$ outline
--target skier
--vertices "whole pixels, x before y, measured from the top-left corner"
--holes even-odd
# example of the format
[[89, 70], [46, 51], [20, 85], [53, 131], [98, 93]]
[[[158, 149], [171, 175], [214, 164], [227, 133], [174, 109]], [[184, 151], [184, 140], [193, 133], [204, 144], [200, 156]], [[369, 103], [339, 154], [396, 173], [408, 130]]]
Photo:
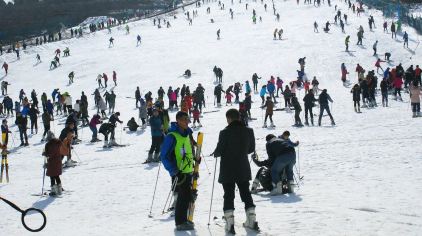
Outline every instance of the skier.
[[284, 90], [283, 95], [285, 102], [285, 109], [288, 113], [290, 110], [291, 104], [291, 100], [292, 94], [290, 89], [288, 85], [286, 85]]
[[355, 112], [360, 113], [361, 113], [360, 108], [360, 103], [361, 89], [359, 85], [360, 84], [355, 84], [351, 90], [351, 92], [353, 95], [354, 108]]
[[214, 95], [216, 98], [217, 107], [220, 107], [221, 105], [221, 99], [222, 93], [226, 93], [225, 92], [222, 88], [222, 86], [223, 85], [219, 84], [214, 88]]
[[38, 114], [40, 113], [34, 104], [32, 104], [30, 109], [29, 110], [28, 114], [30, 118], [31, 126], [31, 134], [34, 134], [33, 130], [35, 127], [35, 134], [39, 133], [38, 132], [38, 123], [37, 125]]
[[384, 21], [383, 26], [383, 31], [387, 33], [388, 33], [388, 28], [387, 30], [388, 25], [387, 21]]
[[275, 85], [270, 81], [268, 81], [267, 84], [267, 90], [269, 95], [274, 101], [274, 103], [278, 103], [277, 102], [275, 98], [274, 91], [275, 93]]
[[36, 55], [37, 63], [38, 64], [42, 62], [39, 54]]
[[217, 32], [217, 40], [221, 39], [220, 38], [220, 29], [218, 29]]
[[263, 128], [267, 128], [267, 118], [269, 117], [271, 124], [270, 123], [270, 128], [276, 127], [275, 126], [272, 119], [273, 113], [274, 104], [270, 97], [268, 96], [265, 103], [261, 108], [262, 109], [266, 108], [264, 123]]
[[7, 86], [10, 85], [7, 81], [3, 80], [1, 83], [1, 88], [2, 94], [3, 96], [7, 95]]
[[117, 75], [115, 71], [113, 71], [113, 81], [115, 85], [116, 87], [117, 85]]
[[148, 116], [147, 113], [147, 106], [145, 100], [141, 98], [140, 102], [139, 113], [139, 118], [141, 119], [142, 123], [142, 129], [145, 129], [146, 127], [146, 121]]
[[103, 88], [104, 87], [102, 83], [102, 75], [100, 74], [99, 73], [96, 79], [98, 83], [98, 88]]
[[160, 116], [159, 111], [156, 107], [155, 109], [154, 107], [152, 115], [149, 120], [151, 131], [152, 143], [150, 149], [148, 153], [148, 157], [145, 163], [154, 162], [159, 162], [160, 152], [160, 147], [163, 141], [163, 122]]
[[328, 22], [330, 21], [327, 21], [326, 24], [325, 28], [323, 29], [325, 33], [328, 33], [330, 30], [329, 26], [332, 25]]
[[112, 37], [110, 37], [109, 42], [109, 49], [112, 45], [114, 48], [114, 38]]
[[104, 80], [104, 87], [107, 88], [108, 77], [104, 72], [102, 76], [102, 77]]
[[407, 47], [408, 49], [408, 35], [406, 31], [405, 31], [403, 36], [403, 40], [404, 42], [403, 47]]
[[199, 119], [200, 117], [200, 112], [197, 107], [194, 107], [193, 112], [192, 110], [193, 120], [193, 126], [191, 127], [195, 128], [196, 128], [196, 127], [195, 123], [198, 122], [198, 127], [202, 127], [202, 126]]
[[373, 56], [376, 56], [377, 54], [377, 47], [378, 41], [377, 39], [373, 46], [373, 50], [374, 52]]
[[256, 73], [254, 73], [252, 77], [253, 86], [254, 88], [254, 92], [257, 93], [258, 91], [258, 79], [260, 79]]
[[[46, 143], [44, 150], [44, 155], [46, 156], [47, 160], [46, 166], [47, 170], [46, 175], [50, 177], [51, 185], [51, 189], [50, 196], [58, 196], [62, 194], [62, 185], [60, 177], [62, 173], [62, 160], [63, 156], [68, 154], [70, 151], [68, 146], [64, 144], [61, 140], [54, 138]], [[67, 144], [71, 138], [72, 140], [72, 133], [68, 133], [70, 134], [66, 138]]]
[[70, 72], [68, 76], [69, 80], [69, 85], [73, 83], [74, 73], [74, 71]]
[[238, 187], [241, 198], [245, 205], [246, 217], [246, 222], [242, 225], [255, 230], [259, 230], [258, 224], [256, 221], [255, 207], [249, 188], [249, 182], [251, 179], [251, 171], [248, 159], [248, 154], [255, 152], [255, 139], [253, 129], [244, 126], [240, 121], [240, 114], [238, 110], [234, 109], [229, 109], [226, 113], [226, 117], [228, 125], [224, 130], [220, 131], [218, 143], [213, 153], [214, 157], [221, 157], [220, 164], [220, 172], [218, 180], [223, 186], [224, 192], [224, 199], [223, 208], [226, 221], [225, 231], [235, 234], [234, 212], [235, 184]]
[[391, 25], [390, 29], [391, 33], [391, 37], [392, 39], [394, 35], [395, 38], [397, 38], [396, 27], [394, 22], [392, 22]]
[[102, 121], [99, 119], [101, 118], [98, 114], [94, 114], [89, 123], [89, 127], [93, 134], [92, 133], [92, 138], [90, 142], [93, 143], [93, 142], [102, 141], [97, 138], [97, 136], [98, 131], [97, 130], [97, 126], [98, 124], [102, 124]]
[[120, 113], [121, 112], [117, 112], [113, 114], [112, 114], [109, 119], [109, 123], [113, 126], [112, 127], [110, 138], [110, 142], [108, 144], [109, 148], [111, 146], [118, 146], [118, 145], [115, 140], [115, 128], [118, 121], [121, 124], [124, 122], [119, 119]]
[[294, 126], [298, 127], [302, 127], [303, 125], [300, 118], [300, 113], [302, 110], [302, 109], [297, 97], [295, 96], [293, 96], [291, 100], [292, 100], [292, 104], [294, 108], [295, 112], [295, 124]]
[[342, 63], [341, 66], [341, 75], [342, 73], [341, 79], [343, 83], [344, 86], [346, 86], [348, 81], [347, 80], [347, 74], [348, 74], [350, 73], [346, 70], [348, 69], [346, 68], [344, 63]]
[[[294, 183], [294, 179], [293, 168], [296, 162], [296, 155], [295, 148], [299, 143], [298, 141], [294, 143], [289, 140], [290, 131], [284, 131], [281, 137], [277, 137], [272, 134], [266, 135], [266, 148], [268, 155], [268, 159], [261, 161], [257, 161], [256, 155], [252, 155], [252, 160], [259, 166], [266, 166], [271, 172], [272, 187], [271, 188], [271, 195], [277, 195], [285, 193], [294, 193], [295, 184]], [[287, 182], [285, 187], [283, 187], [283, 172], [285, 172]], [[253, 185], [252, 188], [257, 187]]]
[[319, 33], [318, 29], [318, 25], [316, 21], [314, 23], [314, 32]]
[[23, 114], [19, 111], [17, 111], [16, 114], [16, 118], [15, 123], [18, 127], [20, 136], [21, 143], [20, 146], [29, 146], [27, 134], [27, 117], [22, 115]]
[[64, 52], [64, 55], [65, 57], [70, 56], [70, 51], [68, 47], [67, 46], [63, 52]]
[[264, 98], [267, 93], [267, 86], [265, 85], [263, 85], [260, 91], [260, 96], [262, 100], [261, 106], [262, 105], [264, 105], [265, 100]]
[[350, 35], [348, 35], [345, 39], [346, 52], [350, 51], [349, 50]]
[[141, 43], [141, 36], [139, 35], [137, 35], [137, 45], [138, 47]]
[[130, 131], [134, 132], [138, 130], [137, 129], [139, 126], [136, 122], [134, 117], [132, 117], [127, 123], [127, 127], [128, 127]]
[[6, 76], [8, 73], [8, 65], [5, 61], [2, 66], [2, 67], [5, 71]]
[[389, 86], [386, 78], [385, 78], [381, 81], [380, 86], [380, 87], [382, 98], [382, 103], [383, 107], [388, 107], [388, 94]]
[[135, 92], [136, 107], [137, 109], [138, 107], [138, 101], [141, 102], [141, 95], [140, 90], [138, 85], [137, 88]]
[[323, 114], [324, 110], [326, 110], [331, 120], [331, 124], [334, 125], [335, 125], [334, 119], [333, 118], [331, 114], [328, 102], [330, 102], [332, 103], [333, 101], [329, 95], [327, 93], [327, 89], [323, 89], [320, 95], [318, 100], [320, 105], [320, 112], [319, 116], [318, 125], [321, 126], [321, 121]]
[[304, 97], [303, 99], [305, 108], [305, 125], [309, 126], [308, 119], [308, 111], [310, 116], [312, 126], [314, 125], [313, 120], [313, 113], [312, 109], [315, 105], [316, 100], [313, 93], [313, 90], [310, 90]]
[[76, 161], [73, 161], [71, 155], [72, 144], [75, 136], [74, 137], [75, 124], [72, 122], [66, 122], [66, 124], [64, 128], [62, 130], [59, 137], [59, 140], [62, 141], [65, 146], [69, 150], [62, 156], [67, 156], [67, 161], [65, 162], [65, 166], [67, 167], [71, 167], [75, 166]]
[[413, 82], [410, 86], [410, 90], [409, 88], [410, 94], [410, 100], [412, 108], [413, 115], [412, 117], [414, 118], [422, 116], [421, 112], [420, 111], [420, 97], [422, 94], [419, 86], [418, 85], [418, 81], [413, 81]]
[[173, 122], [169, 131], [164, 140], [160, 157], [164, 166], [172, 178], [172, 182], [175, 184], [177, 192], [177, 200], [175, 206], [175, 218], [176, 230], [180, 231], [193, 230], [195, 224], [187, 219], [189, 204], [193, 199], [192, 186], [192, 178], [194, 157], [193, 154], [193, 145], [191, 141], [191, 136], [192, 132], [189, 128], [188, 125], [190, 121], [187, 113], [179, 111], [176, 115], [176, 122]]
[[384, 61], [379, 58], [378, 58], [375, 64], [375, 66], [377, 69], [377, 74], [380, 68], [383, 73], [383, 69], [380, 64], [382, 62], [386, 62]]
[[191, 77], [192, 74], [190, 70], [189, 69], [185, 70], [185, 71], [183, 75], [184, 76], [188, 78]]

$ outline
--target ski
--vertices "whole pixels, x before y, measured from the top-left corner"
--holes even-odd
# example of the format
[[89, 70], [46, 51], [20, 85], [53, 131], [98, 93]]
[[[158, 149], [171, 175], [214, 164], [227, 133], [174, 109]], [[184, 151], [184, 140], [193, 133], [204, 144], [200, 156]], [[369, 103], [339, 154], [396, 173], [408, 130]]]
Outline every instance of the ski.
[[193, 200], [192, 201], [189, 205], [188, 214], [188, 220], [192, 222], [195, 208], [195, 202], [197, 195], [197, 188], [199, 175], [199, 167], [201, 160], [201, 152], [203, 140], [203, 133], [199, 132], [197, 138], [197, 147], [195, 155], [195, 162], [193, 174], [192, 185]]
[[7, 153], [4, 149], [2, 152], [1, 168], [0, 175], [0, 183], [3, 183], [3, 173], [5, 173], [6, 181], [6, 183], [9, 183], [9, 176], [8, 169], [9, 171], [8, 164]]

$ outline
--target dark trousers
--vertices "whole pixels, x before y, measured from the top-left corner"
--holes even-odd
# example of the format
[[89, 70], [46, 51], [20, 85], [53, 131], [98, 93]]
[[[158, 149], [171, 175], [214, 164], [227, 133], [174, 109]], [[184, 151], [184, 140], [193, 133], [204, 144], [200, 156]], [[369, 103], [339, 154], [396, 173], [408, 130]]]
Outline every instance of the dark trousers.
[[35, 129], [37, 134], [38, 129], [37, 120], [38, 119], [30, 119], [31, 125], [31, 135], [33, 132], [34, 127]]
[[19, 130], [21, 143], [28, 143], [27, 130], [27, 128], [26, 127], [18, 126]]
[[320, 104], [320, 111], [318, 123], [321, 124], [321, 120], [323, 115], [324, 110], [326, 110], [332, 122], [334, 121], [330, 111], [329, 105], [327, 104]]
[[238, 187], [239, 191], [242, 202], [244, 202], [245, 206], [245, 210], [252, 207], [255, 207], [249, 188], [249, 181], [245, 181], [243, 182], [223, 183], [224, 195], [224, 201], [223, 210], [225, 211], [230, 210], [234, 210], [235, 186], [236, 184]]
[[411, 103], [412, 108], [412, 112], [420, 112], [420, 103]]
[[268, 116], [271, 122], [272, 123], [273, 123], [272, 114], [267, 114], [266, 113], [264, 122], [266, 123]]
[[313, 115], [312, 106], [305, 106], [305, 122], [308, 123], [308, 114], [309, 112], [311, 122], [313, 125]]
[[50, 176], [51, 186], [52, 186], [56, 184], [61, 184], [61, 181], [59, 176]]
[[354, 101], [354, 107], [355, 109], [359, 109], [360, 107], [360, 101]]
[[192, 202], [192, 175], [190, 174], [180, 174], [176, 188], [177, 189], [178, 197], [176, 202], [175, 211], [175, 224], [178, 225], [185, 223], [188, 219], [187, 218], [187, 213], [189, 206], [190, 202]]
[[160, 149], [162, 141], [162, 136], [152, 136], [152, 142], [149, 152], [149, 154], [151, 154], [155, 152], [157, 155], [160, 151]]
[[50, 129], [50, 124], [44, 124], [44, 129], [43, 136], [44, 138], [47, 134], [47, 133]]

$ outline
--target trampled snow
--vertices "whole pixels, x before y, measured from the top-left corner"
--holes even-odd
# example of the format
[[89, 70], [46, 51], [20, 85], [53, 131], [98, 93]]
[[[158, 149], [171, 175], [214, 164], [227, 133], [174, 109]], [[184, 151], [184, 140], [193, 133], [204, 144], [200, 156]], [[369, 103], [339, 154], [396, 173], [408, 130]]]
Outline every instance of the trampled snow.
[[[292, 141], [301, 141], [297, 152], [303, 181], [295, 195], [271, 196], [267, 193], [254, 194], [258, 222], [264, 233], [271, 235], [420, 235], [422, 231], [422, 146], [421, 119], [412, 119], [408, 94], [403, 93], [404, 103], [390, 99], [388, 108], [364, 109], [362, 115], [354, 112], [350, 88], [345, 88], [340, 81], [340, 65], [343, 61], [350, 73], [348, 78], [354, 83], [358, 80], [354, 68], [358, 62], [368, 71], [373, 69], [376, 58], [372, 56], [372, 44], [378, 39], [378, 52], [381, 57], [388, 51], [392, 53], [392, 63], [382, 63], [383, 68], [395, 66], [402, 61], [404, 68], [422, 61], [417, 46], [419, 39], [414, 30], [403, 26], [409, 34], [409, 50], [404, 49], [400, 35], [394, 40], [382, 30], [383, 17], [380, 12], [373, 10], [356, 17], [343, 1], [332, 1], [332, 6], [315, 7], [294, 1], [274, 1], [281, 22], [273, 14], [271, 1], [264, 1], [268, 5], [267, 13], [260, 1], [224, 2], [226, 8], [221, 11], [218, 2], [184, 8], [192, 14], [192, 10], [199, 11], [191, 27], [181, 8], [177, 12], [177, 19], [167, 17], [172, 27], [158, 29], [150, 19], [130, 23], [130, 34], [126, 36], [124, 26], [113, 28], [111, 35], [105, 30], [73, 39], [32, 47], [21, 53], [21, 60], [17, 61], [14, 54], [3, 55], [0, 60], [9, 62], [9, 74], [6, 78], [1, 70], [0, 78], [11, 83], [9, 93], [15, 101], [21, 88], [29, 95], [34, 88], [39, 96], [45, 91], [49, 97], [54, 88], [69, 92], [75, 102], [83, 90], [89, 97], [89, 111], [91, 116], [95, 111], [92, 93], [97, 86], [96, 75], [106, 72], [110, 79], [113, 69], [117, 72], [117, 86], [113, 88], [111, 78], [108, 85], [117, 95], [116, 106], [125, 123], [132, 117], [138, 117], [133, 96], [137, 85], [144, 95], [150, 89], [156, 98], [159, 86], [176, 88], [186, 84], [193, 91], [200, 82], [206, 89], [206, 111], [220, 110], [216, 112], [204, 114], [200, 131], [205, 133], [203, 152], [205, 156], [213, 152], [218, 138], [218, 132], [226, 126], [225, 112], [230, 107], [215, 108], [213, 104], [214, 76], [212, 70], [215, 64], [224, 70], [223, 84], [225, 89], [239, 80], [242, 84], [256, 72], [261, 78], [259, 88], [274, 74], [287, 82], [297, 78], [298, 58], [306, 56], [306, 71], [308, 78], [317, 77], [321, 88], [326, 88], [333, 99], [332, 112], [337, 125], [332, 127], [328, 118], [323, 116], [322, 127], [293, 128], [294, 114], [281, 111], [274, 111], [275, 130], [263, 129], [263, 111], [259, 108], [260, 98], [258, 94], [253, 95], [252, 116], [258, 118], [249, 125], [255, 129], [256, 149], [261, 159], [266, 159], [265, 136], [270, 133], [279, 134], [290, 129]], [[10, 183], [0, 185], [1, 196], [14, 202], [23, 208], [36, 207], [44, 210], [48, 219], [47, 226], [39, 235], [223, 235], [223, 229], [213, 224], [207, 227], [215, 160], [207, 156], [200, 169], [199, 192], [195, 214], [196, 232], [182, 233], [174, 231], [174, 219], [167, 214], [161, 214], [170, 186], [170, 177], [162, 166], [160, 171], [152, 218], [148, 217], [158, 165], [143, 165], [151, 142], [150, 130], [131, 132], [116, 128], [117, 141], [130, 146], [103, 150], [102, 143], [90, 144], [91, 133], [88, 127], [78, 131], [82, 144], [74, 146], [73, 158], [81, 165], [66, 170], [61, 177], [66, 192], [62, 198], [41, 198], [30, 195], [41, 191], [43, 168], [41, 135], [42, 123], [38, 134], [29, 137], [30, 147], [18, 148], [19, 136], [13, 118], [9, 118], [14, 137], [11, 141], [13, 152], [9, 155]], [[0, 203], [0, 235], [31, 235], [21, 226], [19, 213], [5, 204]], [[328, 34], [321, 29], [327, 20], [333, 22], [336, 5], [349, 16], [345, 34], [333, 23]], [[211, 217], [222, 217], [223, 191], [221, 185], [216, 182]], [[71, 56], [61, 59], [62, 65], [56, 70], [48, 71], [55, 49], [69, 47]], [[235, 218], [238, 234], [244, 235], [248, 233], [240, 226], [246, 217], [238, 193], [235, 200]], [[363, 47], [356, 46], [358, 25], [365, 27]], [[55, 120], [53, 129], [57, 136], [63, 127], [64, 117]], [[273, 30], [282, 27], [284, 40], [273, 40]], [[367, 20], [371, 13], [375, 18], [376, 29], [369, 31]], [[345, 52], [344, 38], [351, 34], [350, 54]], [[67, 74], [75, 71], [75, 83], [67, 86]], [[181, 76], [188, 67], [194, 74], [189, 80]], [[313, 21], [318, 21], [320, 33], [313, 33]], [[142, 46], [136, 47], [136, 34], [142, 35]], [[257, 24], [252, 23], [252, 9], [257, 11]], [[108, 48], [108, 38], [115, 38], [114, 47]], [[37, 53], [41, 55], [42, 63], [35, 66]], [[253, 177], [259, 168], [251, 163]], [[234, 9], [234, 19], [230, 19], [229, 8]], [[278, 107], [284, 107], [284, 100], [280, 97]], [[217, 29], [221, 29], [221, 39], [217, 40]], [[300, 102], [304, 95], [304, 90], [298, 92]], [[206, 13], [206, 7], [211, 7], [211, 14]]]

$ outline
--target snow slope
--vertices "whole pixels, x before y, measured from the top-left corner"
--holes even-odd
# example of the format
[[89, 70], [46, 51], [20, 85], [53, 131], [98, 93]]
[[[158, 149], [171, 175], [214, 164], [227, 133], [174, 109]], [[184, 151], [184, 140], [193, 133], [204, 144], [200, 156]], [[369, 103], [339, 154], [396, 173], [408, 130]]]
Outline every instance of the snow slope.
[[[350, 88], [344, 88], [340, 81], [340, 64], [344, 61], [354, 83], [357, 79], [354, 68], [358, 62], [366, 69], [373, 69], [376, 58], [372, 56], [372, 45], [377, 39], [379, 55], [390, 50], [394, 64], [402, 62], [405, 68], [421, 61], [418, 48], [415, 54], [402, 48], [401, 39], [393, 40], [381, 31], [382, 15], [377, 11], [367, 12], [360, 17], [355, 16], [342, 1], [332, 1], [332, 7], [324, 5], [318, 8], [293, 1], [273, 1], [281, 17], [278, 23], [272, 12], [271, 1], [265, 1], [269, 6], [266, 13], [261, 2], [246, 1], [238, 2], [223, 1], [226, 10], [220, 10], [216, 1], [197, 8], [192, 6], [184, 10], [199, 10], [190, 27], [181, 9], [177, 13], [177, 19], [169, 17], [172, 27], [158, 29], [148, 20], [130, 23], [131, 33], [126, 35], [123, 27], [113, 29], [114, 47], [108, 48], [109, 35], [106, 30], [75, 39], [47, 44], [26, 50], [18, 61], [10, 54], [1, 57], [0, 63], [5, 59], [10, 65], [10, 74], [6, 77], [0, 71], [0, 78], [11, 83], [9, 92], [14, 100], [21, 87], [28, 95], [33, 88], [41, 95], [44, 90], [50, 96], [52, 89], [58, 87], [72, 95], [74, 102], [82, 90], [91, 95], [95, 88], [97, 74], [106, 72], [110, 79], [113, 69], [118, 73], [118, 86], [113, 88], [118, 97], [116, 103], [125, 123], [131, 117], [137, 117], [133, 96], [137, 85], [143, 93], [151, 90], [155, 96], [159, 87], [190, 85], [192, 91], [199, 82], [206, 88], [207, 111], [217, 110], [213, 105], [213, 66], [217, 65], [224, 70], [224, 89], [235, 82], [249, 80], [254, 72], [263, 77], [260, 86], [273, 75], [288, 81], [295, 79], [298, 57], [307, 56], [305, 72], [310, 79], [315, 75], [334, 100], [332, 110], [337, 126], [331, 128], [328, 117], [323, 117], [323, 127], [292, 128], [294, 114], [276, 111], [274, 117], [276, 130], [262, 129], [263, 119], [259, 96], [255, 94], [252, 115], [258, 119], [250, 123], [255, 132], [258, 153], [262, 159], [266, 158], [265, 136], [270, 133], [280, 134], [287, 129], [292, 133], [291, 140], [299, 140], [301, 144], [297, 151], [304, 180], [296, 194], [272, 197], [265, 193], [254, 195], [258, 221], [265, 234], [272, 235], [419, 235], [422, 230], [422, 174], [421, 119], [412, 119], [407, 95], [403, 95], [404, 102], [390, 101], [390, 107], [365, 110], [360, 114], [354, 113]], [[158, 165], [142, 165], [151, 141], [149, 129], [132, 133], [116, 127], [117, 141], [130, 146], [104, 150], [101, 143], [89, 144], [91, 133], [87, 127], [79, 131], [82, 143], [74, 147], [74, 159], [82, 162], [80, 166], [66, 170], [62, 176], [63, 186], [69, 191], [61, 198], [41, 198], [30, 195], [41, 191], [42, 179], [42, 154], [41, 133], [30, 137], [30, 148], [13, 148], [14, 152], [9, 155], [11, 183], [0, 185], [0, 195], [25, 208], [33, 206], [44, 210], [48, 218], [47, 226], [39, 235], [141, 235], [172, 235], [223, 235], [223, 229], [213, 224], [207, 227], [215, 160], [209, 156], [201, 167], [198, 202], [195, 214], [196, 231], [188, 233], [174, 232], [174, 218], [161, 214], [170, 186], [170, 178], [164, 168], [160, 170], [156, 197], [153, 208], [153, 218], [148, 217]], [[219, 112], [205, 114], [200, 131], [205, 133], [203, 152], [206, 156], [214, 150], [219, 131], [226, 126], [224, 113], [229, 107], [223, 106]], [[0, 204], [0, 235], [29, 235], [19, 221], [20, 215], [6, 204]], [[334, 18], [334, 4], [349, 15], [346, 33], [351, 35], [351, 54], [344, 52], [344, 35], [336, 25], [327, 35], [321, 29], [325, 22]], [[62, 66], [49, 72], [49, 64], [56, 48], [70, 47], [71, 57], [61, 58]], [[223, 191], [221, 185], [216, 183], [211, 216], [222, 216]], [[244, 220], [243, 206], [238, 195], [235, 200], [237, 225]], [[361, 24], [365, 30], [364, 47], [355, 46], [357, 29]], [[420, 37], [405, 27], [410, 37], [409, 48], [414, 50]], [[377, 28], [371, 33], [366, 25], [369, 14], [374, 15]], [[273, 30], [280, 27], [284, 29], [283, 41], [273, 40]], [[65, 118], [59, 118], [54, 123], [56, 135], [62, 129]], [[75, 83], [68, 87], [66, 74], [75, 70]], [[252, 9], [256, 10], [263, 22], [252, 23]], [[180, 76], [189, 67], [194, 75], [188, 80]], [[19, 144], [17, 128], [12, 126], [15, 144]], [[315, 19], [320, 26], [320, 33], [312, 33]], [[136, 34], [142, 35], [142, 46], [136, 47]], [[240, 227], [236, 228], [240, 235], [253, 235]], [[34, 66], [37, 52], [44, 62]], [[216, 40], [216, 30], [221, 28], [221, 40]], [[234, 9], [234, 20], [230, 19], [229, 8]], [[252, 162], [253, 176], [259, 169]], [[91, 109], [94, 103], [92, 95], [89, 99]], [[211, 14], [206, 14], [206, 7], [211, 7]], [[212, 17], [216, 23], [209, 23]], [[300, 101], [304, 94], [301, 90]]]

